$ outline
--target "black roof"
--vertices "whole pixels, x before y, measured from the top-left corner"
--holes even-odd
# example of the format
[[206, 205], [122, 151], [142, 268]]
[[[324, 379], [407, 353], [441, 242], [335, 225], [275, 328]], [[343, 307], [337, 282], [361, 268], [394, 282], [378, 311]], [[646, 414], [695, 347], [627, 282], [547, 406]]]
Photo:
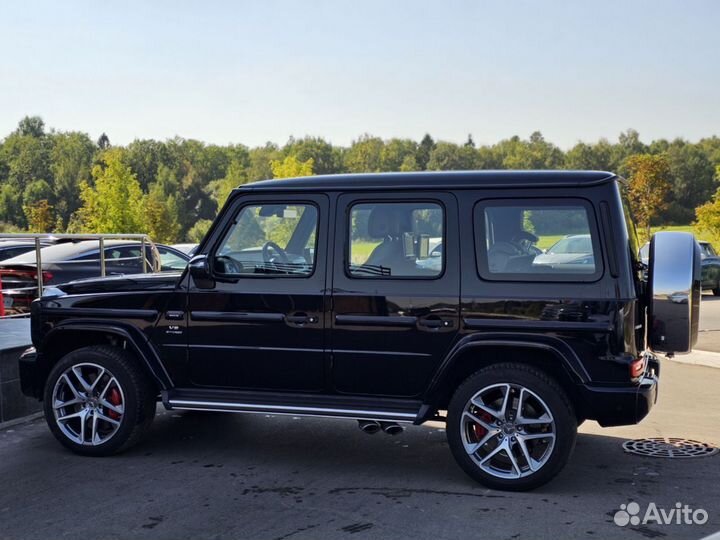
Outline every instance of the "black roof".
[[535, 170], [484, 170], [480, 171], [457, 171], [343, 174], [310, 176], [298, 178], [266, 180], [240, 186], [243, 191], [288, 189], [319, 190], [389, 189], [412, 188], [443, 188], [512, 187], [579, 187], [599, 184], [618, 178], [614, 173], [601, 171]]

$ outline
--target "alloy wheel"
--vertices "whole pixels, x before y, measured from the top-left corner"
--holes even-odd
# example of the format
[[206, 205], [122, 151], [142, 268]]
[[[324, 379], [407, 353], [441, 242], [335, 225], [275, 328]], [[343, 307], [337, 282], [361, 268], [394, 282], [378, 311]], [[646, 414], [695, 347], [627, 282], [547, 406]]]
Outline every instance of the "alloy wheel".
[[476, 393], [465, 405], [461, 418], [461, 439], [465, 450], [479, 468], [489, 475], [504, 479], [516, 479], [526, 477], [540, 470], [549, 460], [555, 445], [556, 427], [554, 419], [547, 404], [533, 391], [519, 384], [502, 383], [488, 386]]
[[74, 443], [87, 446], [97, 446], [105, 443], [117, 433], [121, 425], [125, 409], [125, 396], [123, 390], [115, 376], [108, 369], [93, 363], [78, 363], [65, 370], [56, 381], [52, 394], [52, 408], [56, 424], [64, 435]]

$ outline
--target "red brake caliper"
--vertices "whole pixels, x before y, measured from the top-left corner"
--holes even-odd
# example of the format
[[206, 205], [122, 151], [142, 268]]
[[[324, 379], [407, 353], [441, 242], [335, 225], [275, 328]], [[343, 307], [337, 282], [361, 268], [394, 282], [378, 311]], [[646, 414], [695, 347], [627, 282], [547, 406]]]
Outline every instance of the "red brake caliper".
[[[475, 437], [476, 435], [478, 442], [486, 435], [487, 431], [484, 427], [476, 423], [472, 426]], [[492, 423], [492, 416], [485, 411], [481, 411], [477, 416], [479, 417], [488, 424]]]
[[[108, 400], [112, 405], [119, 406], [122, 402], [121, 394], [117, 388], [112, 388], [108, 394]], [[120, 414], [110, 409], [108, 411], [108, 416], [116, 421], [120, 418]]]

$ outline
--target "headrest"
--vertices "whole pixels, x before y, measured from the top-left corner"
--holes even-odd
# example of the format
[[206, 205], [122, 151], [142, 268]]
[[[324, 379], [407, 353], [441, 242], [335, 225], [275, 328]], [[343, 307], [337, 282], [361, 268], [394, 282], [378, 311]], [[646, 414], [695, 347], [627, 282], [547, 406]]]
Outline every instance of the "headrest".
[[370, 213], [368, 220], [368, 235], [374, 239], [390, 237], [398, 237], [404, 232], [411, 231], [410, 217], [408, 213], [399, 208], [384, 204], [376, 205]]

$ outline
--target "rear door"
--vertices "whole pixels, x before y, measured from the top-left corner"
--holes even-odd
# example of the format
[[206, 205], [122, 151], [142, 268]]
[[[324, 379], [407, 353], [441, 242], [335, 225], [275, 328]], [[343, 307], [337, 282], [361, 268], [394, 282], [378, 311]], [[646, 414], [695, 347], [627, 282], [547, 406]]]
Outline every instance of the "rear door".
[[458, 331], [460, 290], [457, 203], [453, 195], [446, 193], [383, 193], [345, 194], [338, 198], [334, 246], [332, 311], [331, 320], [332, 384], [337, 392], [352, 394], [370, 394], [403, 397], [416, 396], [423, 391], [431, 375], [452, 345]]

